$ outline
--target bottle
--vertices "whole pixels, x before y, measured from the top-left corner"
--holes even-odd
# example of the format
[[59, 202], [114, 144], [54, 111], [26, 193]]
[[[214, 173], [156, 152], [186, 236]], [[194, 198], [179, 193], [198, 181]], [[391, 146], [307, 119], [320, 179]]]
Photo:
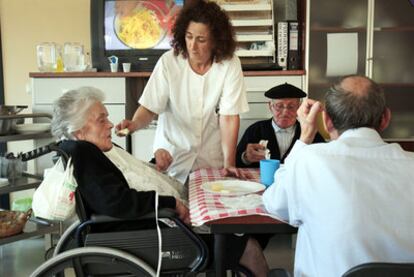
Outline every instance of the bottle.
[[60, 46], [57, 46], [57, 55], [56, 64], [56, 68], [55, 72], [62, 72], [64, 71], [64, 67], [62, 55], [62, 51]]
[[92, 64], [90, 54], [91, 53], [87, 52], [84, 58], [85, 67], [85, 71], [90, 71], [92, 68]]

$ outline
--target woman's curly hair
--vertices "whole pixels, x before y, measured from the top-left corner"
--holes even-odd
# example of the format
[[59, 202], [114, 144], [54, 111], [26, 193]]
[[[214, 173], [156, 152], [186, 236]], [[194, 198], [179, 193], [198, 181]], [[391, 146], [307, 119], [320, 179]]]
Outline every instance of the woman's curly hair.
[[214, 62], [220, 62], [224, 60], [232, 58], [236, 48], [236, 42], [234, 36], [234, 31], [227, 14], [215, 3], [202, 0], [196, 0], [194, 1], [189, 1], [190, 3], [185, 6], [177, 17], [173, 30], [173, 39], [171, 44], [174, 49], [174, 54], [177, 55], [182, 54], [186, 59], [188, 56], [188, 52], [185, 39], [186, 32], [190, 22], [202, 23], [208, 25], [210, 32], [210, 36], [213, 41], [213, 46], [212, 53]]

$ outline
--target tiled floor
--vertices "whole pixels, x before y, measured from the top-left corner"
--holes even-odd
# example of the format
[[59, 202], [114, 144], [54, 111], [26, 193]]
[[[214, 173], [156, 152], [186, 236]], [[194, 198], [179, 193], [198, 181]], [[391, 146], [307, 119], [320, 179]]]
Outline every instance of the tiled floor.
[[0, 271], [0, 276], [9, 277], [26, 277], [30, 275], [36, 267], [37, 268], [44, 260], [44, 241], [40, 237], [35, 239], [29, 239], [8, 244], [0, 246], [0, 258], [1, 262]]
[[[43, 239], [41, 238], [35, 238], [0, 246], [0, 259], [1, 263], [0, 270], [0, 276], [5, 277], [28, 277], [44, 260], [44, 255], [45, 253]], [[285, 268], [292, 272], [293, 264], [294, 251], [291, 246], [291, 241], [289, 236], [274, 236], [270, 242], [265, 252], [266, 257], [271, 268]]]

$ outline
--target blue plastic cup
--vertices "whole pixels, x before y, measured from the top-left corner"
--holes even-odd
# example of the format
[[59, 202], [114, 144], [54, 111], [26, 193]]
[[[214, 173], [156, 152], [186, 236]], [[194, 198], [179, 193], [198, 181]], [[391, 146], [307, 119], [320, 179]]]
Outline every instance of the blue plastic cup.
[[275, 171], [279, 168], [280, 164], [280, 160], [270, 159], [268, 160], [261, 160], [260, 163], [260, 182], [266, 186], [266, 187], [271, 185], [274, 181], [274, 177]]

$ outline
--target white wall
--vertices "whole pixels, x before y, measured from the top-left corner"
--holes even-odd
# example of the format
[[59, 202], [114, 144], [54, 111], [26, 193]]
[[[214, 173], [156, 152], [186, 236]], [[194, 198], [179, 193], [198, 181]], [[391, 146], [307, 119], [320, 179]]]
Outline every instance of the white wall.
[[[32, 106], [31, 97], [26, 90], [29, 83], [29, 72], [33, 72], [37, 71], [36, 58], [36, 44], [47, 41], [52, 41], [63, 45], [64, 42], [78, 42], [84, 45], [86, 52], [90, 52], [90, 0], [0, 0], [0, 22], [2, 46], [3, 68], [5, 96], [5, 104], [10, 105], [27, 105]], [[14, 152], [27, 151], [33, 149], [33, 143], [30, 141], [22, 141], [20, 142], [13, 142], [8, 144], [8, 149]], [[27, 191], [26, 192], [13, 194], [12, 199], [22, 197], [32, 192]], [[24, 112], [29, 114], [30, 110]]]
[[0, 0], [0, 21], [2, 44], [2, 49], [6, 104], [31, 104], [31, 98], [26, 92], [26, 85], [29, 81], [29, 72], [37, 71], [36, 60], [36, 52], [35, 48], [36, 44], [47, 41], [53, 41], [62, 44], [67, 41], [83, 43], [86, 51], [90, 53], [90, 34], [89, 21], [90, 0]]

